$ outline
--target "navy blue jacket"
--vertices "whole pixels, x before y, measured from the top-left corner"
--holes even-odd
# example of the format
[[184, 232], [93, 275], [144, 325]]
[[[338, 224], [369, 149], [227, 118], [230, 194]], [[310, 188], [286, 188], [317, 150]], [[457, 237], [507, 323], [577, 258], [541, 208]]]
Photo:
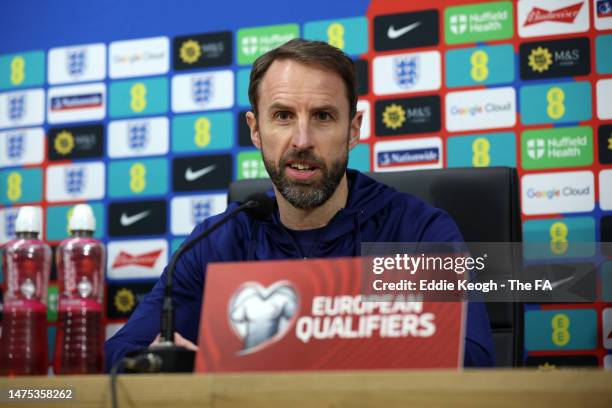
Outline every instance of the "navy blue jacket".
[[[317, 244], [313, 246], [309, 257], [316, 258], [360, 256], [361, 242], [463, 242], [462, 237], [455, 223], [446, 213], [427, 204], [414, 196], [399, 192], [356, 171], [348, 170], [349, 194], [346, 208], [339, 211], [320, 234]], [[254, 221], [243, 212], [185, 253], [178, 262], [175, 274], [174, 297], [176, 312], [176, 330], [187, 339], [197, 344], [203, 290], [207, 262], [219, 262], [243, 260], [263, 260], [301, 258], [305, 255], [290, 233], [281, 223], [277, 209], [275, 214], [266, 221]], [[166, 279], [166, 270], [150, 293], [142, 300], [124, 327], [105, 343], [106, 371], [110, 369], [113, 363], [129, 352], [148, 346], [160, 331], [160, 313]], [[493, 366], [495, 359], [489, 320], [484, 304], [471, 302], [468, 307], [464, 366]], [[194, 228], [191, 238], [218, 220], [221, 214], [209, 218]], [[226, 211], [230, 211], [238, 205], [232, 202]]]

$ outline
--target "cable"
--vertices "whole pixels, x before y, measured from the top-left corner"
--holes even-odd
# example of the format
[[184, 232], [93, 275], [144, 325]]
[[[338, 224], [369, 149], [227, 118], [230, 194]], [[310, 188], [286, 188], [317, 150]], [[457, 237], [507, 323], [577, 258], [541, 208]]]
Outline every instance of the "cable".
[[125, 364], [127, 360], [126, 358], [122, 358], [115, 363], [112, 367], [110, 371], [110, 382], [112, 401], [112, 408], [119, 408], [116, 394], [116, 381], [119, 369]]

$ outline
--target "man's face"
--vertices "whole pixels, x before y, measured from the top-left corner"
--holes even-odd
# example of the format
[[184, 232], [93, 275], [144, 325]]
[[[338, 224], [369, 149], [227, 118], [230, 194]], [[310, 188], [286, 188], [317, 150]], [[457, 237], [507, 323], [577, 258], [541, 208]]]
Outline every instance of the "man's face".
[[277, 190], [296, 208], [311, 209], [320, 206], [329, 199], [344, 176], [348, 160], [348, 151], [359, 142], [360, 112], [351, 120], [349, 116], [349, 105], [343, 80], [337, 73], [313, 66], [309, 66], [290, 60], [276, 60], [269, 68], [260, 84], [259, 90], [258, 117], [249, 111], [247, 118], [251, 131], [251, 137], [255, 146], [261, 149], [265, 166]]

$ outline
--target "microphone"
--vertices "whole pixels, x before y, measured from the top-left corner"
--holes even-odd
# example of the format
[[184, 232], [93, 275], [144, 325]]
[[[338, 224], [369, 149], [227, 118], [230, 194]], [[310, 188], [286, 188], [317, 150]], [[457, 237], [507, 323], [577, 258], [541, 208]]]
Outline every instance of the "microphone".
[[[173, 287], [173, 277], [177, 262], [182, 255], [196, 244], [241, 212], [245, 211], [251, 218], [261, 221], [269, 217], [275, 211], [275, 200], [264, 193], [255, 193], [246, 198], [245, 202], [224, 216], [218, 221], [182, 245], [173, 255], [167, 269], [167, 280], [162, 307], [160, 330], [160, 343], [143, 350], [128, 355], [144, 364], [134, 364], [126, 369], [135, 372], [193, 372], [195, 352], [184, 347], [175, 345], [173, 340], [175, 328], [174, 313], [174, 306], [172, 297]], [[148, 362], [155, 362], [152, 369]]]

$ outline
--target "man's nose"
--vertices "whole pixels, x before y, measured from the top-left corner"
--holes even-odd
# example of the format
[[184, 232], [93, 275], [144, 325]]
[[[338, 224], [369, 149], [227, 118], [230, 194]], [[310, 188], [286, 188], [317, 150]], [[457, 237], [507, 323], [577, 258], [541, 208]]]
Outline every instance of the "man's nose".
[[294, 131], [292, 142], [293, 147], [297, 150], [305, 150], [309, 149], [313, 147], [311, 130], [309, 124], [307, 120], [298, 120], [296, 127]]

